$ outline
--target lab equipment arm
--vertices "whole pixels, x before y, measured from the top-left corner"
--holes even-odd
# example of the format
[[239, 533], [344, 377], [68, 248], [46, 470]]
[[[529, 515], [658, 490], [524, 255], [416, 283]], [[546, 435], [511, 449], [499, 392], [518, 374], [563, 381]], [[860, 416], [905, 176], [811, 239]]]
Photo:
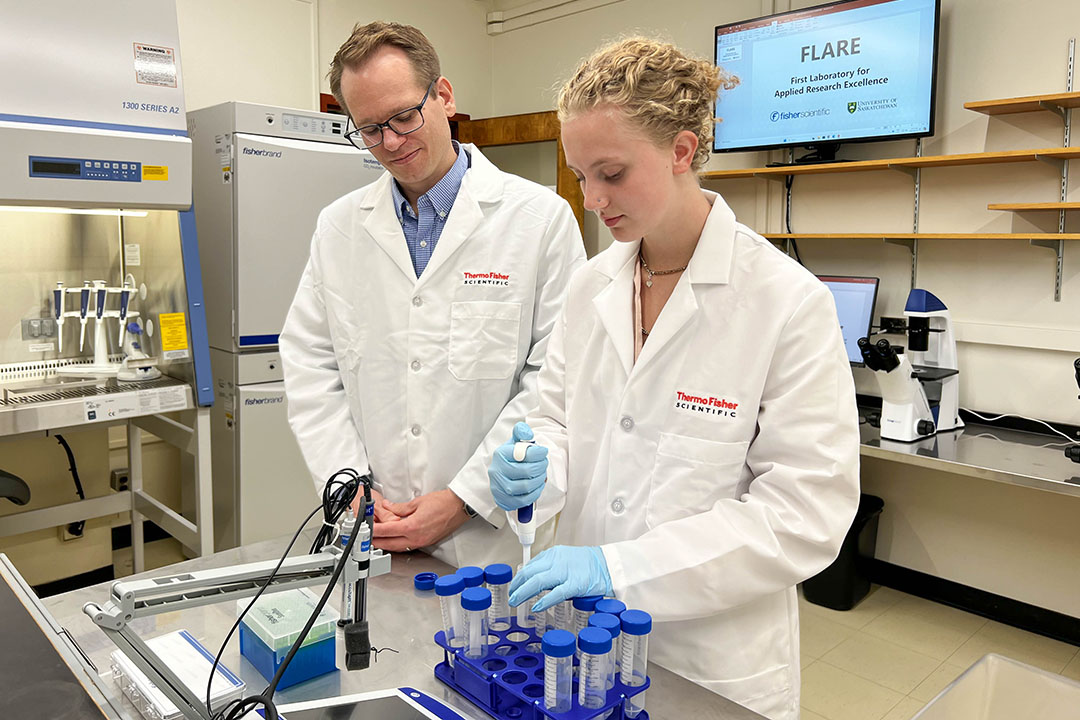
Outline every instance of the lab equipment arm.
[[[552, 218], [539, 242], [542, 254], [535, 281], [532, 327], [532, 343], [526, 360], [518, 375], [518, 392], [505, 406], [494, 424], [469, 460], [449, 484], [450, 489], [489, 523], [500, 528], [506, 521], [506, 514], [495, 503], [491, 493], [487, 470], [494, 452], [512, 433], [513, 425], [527, 415], [536, 405], [537, 376], [546, 354], [553, 329], [560, 318], [573, 272], [585, 262], [583, 242], [573, 213], [563, 200], [554, 206]], [[537, 518], [537, 527], [542, 524], [544, 518]]]
[[723, 498], [698, 513], [661, 524], [636, 539], [602, 546], [617, 597], [633, 607], [649, 608], [657, 621], [686, 620], [715, 614], [782, 590], [818, 573], [834, 559], [854, 517], [859, 498], [859, 434], [853, 382], [830, 293], [823, 286], [810, 293], [787, 321], [776, 342], [757, 414], [758, 432], [747, 449], [746, 465], [753, 477], [743, 496]]
[[321, 217], [312, 244], [312, 251], [287, 317], [279, 341], [288, 407], [289, 422], [319, 492], [323, 481], [342, 467], [352, 467], [362, 474], [370, 472], [367, 453], [350, 410], [330, 329], [322, 289], [322, 276], [317, 248], [323, 221]]

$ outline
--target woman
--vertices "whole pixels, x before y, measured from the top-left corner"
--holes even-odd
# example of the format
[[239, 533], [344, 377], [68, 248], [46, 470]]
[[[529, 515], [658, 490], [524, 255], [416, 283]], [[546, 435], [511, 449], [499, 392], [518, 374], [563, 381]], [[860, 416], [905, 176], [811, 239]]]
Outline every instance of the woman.
[[654, 615], [650, 660], [775, 720], [799, 717], [799, 635], [795, 585], [828, 565], [837, 553], [858, 504], [858, 425], [853, 383], [830, 293], [814, 276], [739, 222], [719, 195], [699, 188], [696, 173], [709, 157], [716, 92], [729, 79], [709, 63], [688, 58], [671, 45], [634, 38], [604, 48], [582, 63], [561, 93], [559, 108], [566, 159], [582, 184], [586, 208], [596, 212], [618, 241], [574, 274], [561, 321], [553, 332], [538, 382], [539, 408], [527, 419], [538, 441], [521, 462], [513, 461], [513, 443], [533, 436], [523, 423], [495, 455], [489, 473], [496, 501], [507, 511], [535, 501], [538, 523], [558, 515], [555, 547], [540, 555], [515, 578], [511, 602], [514, 606], [550, 588], [537, 610], [569, 597], [605, 593]]

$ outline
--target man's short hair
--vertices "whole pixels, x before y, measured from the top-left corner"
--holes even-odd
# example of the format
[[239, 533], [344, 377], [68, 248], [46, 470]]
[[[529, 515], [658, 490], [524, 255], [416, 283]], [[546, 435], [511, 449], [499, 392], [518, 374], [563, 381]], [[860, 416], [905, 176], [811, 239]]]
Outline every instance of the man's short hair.
[[389, 22], [376, 21], [363, 25], [357, 24], [349, 37], [342, 45], [333, 58], [328, 76], [331, 90], [337, 102], [344, 110], [349, 111], [341, 93], [341, 78], [345, 68], [357, 68], [384, 46], [400, 48], [410, 60], [418, 86], [425, 87], [441, 76], [440, 61], [432, 44], [420, 30], [412, 26]]

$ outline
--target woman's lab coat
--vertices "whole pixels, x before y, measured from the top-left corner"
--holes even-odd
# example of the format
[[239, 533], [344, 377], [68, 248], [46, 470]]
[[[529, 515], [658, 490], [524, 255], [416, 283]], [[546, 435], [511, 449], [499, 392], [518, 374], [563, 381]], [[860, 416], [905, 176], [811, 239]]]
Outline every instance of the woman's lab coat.
[[388, 501], [401, 502], [448, 487], [481, 514], [429, 551], [452, 565], [517, 560], [521, 546], [507, 527], [497, 530], [490, 525], [505, 526], [505, 514], [494, 505], [486, 470], [494, 449], [511, 436], [511, 428], [535, 403], [535, 383], [548, 338], [562, 308], [570, 276], [586, 260], [577, 223], [567, 203], [550, 190], [497, 169], [473, 145], [462, 145], [472, 161], [426, 270], [417, 279], [392, 199], [390, 174], [332, 203], [320, 214], [308, 262], [280, 338], [289, 420], [306, 462], [319, 485], [342, 466], [370, 472]]
[[775, 720], [793, 720], [799, 713], [799, 631], [795, 584], [817, 573], [833, 560], [852, 521], [859, 499], [859, 434], [853, 382], [831, 293], [810, 273], [740, 223], [718, 195], [705, 192], [713, 206], [693, 256], [634, 363], [633, 284], [638, 243], [615, 243], [574, 275], [564, 313], [553, 333], [538, 383], [539, 409], [527, 419], [550, 452], [549, 478], [537, 510], [541, 522], [560, 510], [555, 543], [602, 546], [617, 598], [654, 615], [648, 659]]

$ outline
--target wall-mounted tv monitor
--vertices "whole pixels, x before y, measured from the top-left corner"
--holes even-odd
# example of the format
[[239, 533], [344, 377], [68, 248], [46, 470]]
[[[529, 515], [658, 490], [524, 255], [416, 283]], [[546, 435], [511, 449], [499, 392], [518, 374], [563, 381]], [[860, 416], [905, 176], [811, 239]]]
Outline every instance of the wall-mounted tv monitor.
[[855, 365], [863, 365], [864, 361], [857, 343], [859, 339], [870, 335], [879, 282], [876, 277], [830, 276], [818, 276], [819, 280], [832, 292], [841, 328], [844, 345], [849, 361]]
[[841, 0], [843, 1], [715, 27], [715, 63], [740, 81], [735, 88], [722, 92], [717, 104], [717, 123], [713, 149], [717, 152], [748, 151], [800, 146], [835, 148], [839, 143], [931, 136], [934, 130], [935, 82], [940, 0]]

